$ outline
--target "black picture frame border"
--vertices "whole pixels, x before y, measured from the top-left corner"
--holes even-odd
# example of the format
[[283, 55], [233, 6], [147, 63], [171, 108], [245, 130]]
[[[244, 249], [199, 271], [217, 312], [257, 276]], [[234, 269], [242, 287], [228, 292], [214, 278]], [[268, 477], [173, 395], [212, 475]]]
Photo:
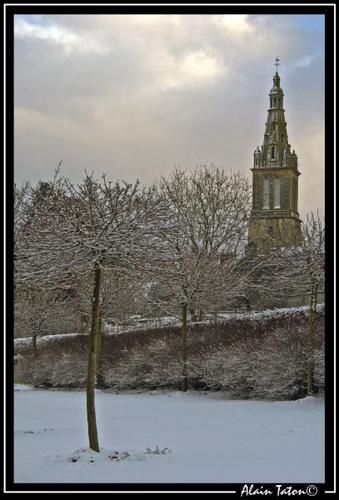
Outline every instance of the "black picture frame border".
[[[46, 4], [4, 4], [5, 28], [5, 93], [5, 144], [6, 149], [5, 164], [6, 226], [6, 254], [5, 258], [6, 272], [6, 350], [3, 354], [6, 371], [3, 399], [6, 404], [4, 409], [6, 448], [5, 472], [3, 492], [40, 493], [81, 493], [85, 492], [144, 493], [166, 492], [225, 493], [239, 495], [244, 483], [75, 483], [14, 483], [14, 398], [13, 389], [14, 379], [13, 312], [14, 306], [13, 295], [13, 217], [14, 149], [14, 16], [20, 14], [185, 14], [318, 14], [325, 15], [325, 203], [326, 225], [326, 307], [325, 322], [326, 334], [325, 349], [326, 353], [325, 438], [326, 455], [325, 466], [325, 483], [315, 485], [318, 489], [318, 494], [335, 493], [334, 452], [334, 404], [335, 400], [334, 331], [335, 308], [334, 303], [334, 200], [335, 193], [334, 178], [334, 111], [333, 105], [334, 87], [334, 46], [335, 4], [324, 5], [314, 2], [296, 5], [292, 3], [274, 5], [263, 2], [259, 4], [245, 4], [230, 5], [216, 2], [212, 5], [186, 2], [183, 6], [170, 4], [154, 5], [131, 5], [122, 1], [119, 5], [107, 4], [101, 5], [72, 2], [73, 5], [60, 5], [56, 1]], [[309, 485], [304, 483], [286, 484], [296, 489], [304, 489]], [[276, 484], [261, 483], [253, 486], [274, 489]]]

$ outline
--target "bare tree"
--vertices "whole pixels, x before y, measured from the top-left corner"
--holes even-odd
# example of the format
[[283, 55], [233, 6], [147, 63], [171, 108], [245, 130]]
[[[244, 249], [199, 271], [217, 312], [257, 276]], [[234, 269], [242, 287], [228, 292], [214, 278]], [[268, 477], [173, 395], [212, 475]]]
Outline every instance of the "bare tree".
[[[66, 178], [56, 175], [52, 182], [45, 184], [45, 195], [35, 207], [34, 217], [24, 228], [24, 245], [21, 246], [18, 258], [19, 268], [18, 274], [20, 282], [71, 283], [75, 275], [92, 276], [93, 282], [91, 305], [91, 322], [87, 384], [87, 413], [89, 445], [92, 450], [99, 451], [99, 445], [96, 420], [94, 393], [97, 369], [98, 336], [100, 331], [102, 270], [106, 268], [123, 269], [131, 269], [147, 256], [155, 248], [157, 217], [161, 217], [159, 203], [153, 189], [141, 189], [138, 182], [134, 184], [108, 182], [105, 176], [99, 181], [87, 173], [81, 184], [74, 185]], [[33, 189], [33, 195], [37, 195], [37, 191]]]
[[31, 189], [29, 182], [26, 182], [19, 188], [15, 183], [14, 188], [14, 202], [13, 206], [14, 224], [14, 250], [13, 254], [14, 260], [14, 288], [16, 285], [16, 265], [17, 253], [20, 248], [23, 238], [23, 232], [26, 225], [29, 219], [29, 208], [31, 201], [30, 197]]
[[15, 183], [14, 188], [14, 228], [16, 231], [16, 235], [20, 232], [24, 225], [26, 219], [27, 213], [27, 206], [29, 202], [30, 185], [29, 182], [25, 182], [20, 188]]
[[[308, 394], [312, 394], [314, 390], [314, 365], [317, 306], [319, 302], [319, 296], [323, 295], [325, 280], [325, 229], [324, 222], [318, 214], [311, 213], [306, 216], [306, 220], [301, 225], [301, 231], [288, 241], [285, 246], [281, 248], [281, 238], [279, 246], [273, 246], [263, 255], [258, 255], [257, 258], [261, 263], [256, 281], [253, 282], [253, 289], [258, 293], [264, 291], [269, 294], [271, 301], [275, 299], [286, 301], [289, 297], [294, 296], [304, 299], [308, 298], [310, 308], [309, 315], [307, 389]], [[280, 230], [284, 231], [283, 225]], [[298, 242], [293, 244], [291, 241]]]
[[60, 301], [61, 303], [60, 291], [51, 289], [43, 289], [36, 287], [24, 286], [20, 285], [16, 290], [15, 311], [15, 319], [16, 323], [21, 323], [28, 332], [32, 339], [33, 356], [35, 360], [38, 354], [37, 343], [38, 338], [50, 325], [57, 317], [60, 309]]
[[282, 276], [283, 285], [287, 291], [297, 292], [299, 294], [307, 294], [310, 298], [310, 302], [308, 347], [308, 363], [307, 390], [308, 394], [314, 394], [314, 366], [315, 338], [317, 307], [319, 300], [319, 296], [324, 292], [325, 278], [325, 228], [324, 221], [320, 218], [319, 214], [309, 213], [301, 227], [301, 239], [299, 245], [286, 247], [281, 253], [281, 258], [285, 260], [285, 267]]
[[227, 175], [224, 170], [213, 165], [209, 167], [205, 165], [197, 167], [188, 174], [177, 168], [168, 179], [162, 178], [160, 182], [160, 188], [162, 193], [171, 204], [171, 214], [182, 224], [182, 231], [189, 240], [192, 250], [202, 250], [207, 254], [224, 253], [228, 254], [237, 252], [245, 246], [247, 235], [247, 226], [250, 213], [251, 190], [249, 181], [246, 177], [238, 173]]
[[158, 296], [158, 304], [166, 310], [173, 307], [179, 310], [182, 327], [182, 390], [187, 391], [187, 368], [188, 364], [187, 339], [188, 313], [195, 320], [197, 310], [201, 312], [210, 308], [214, 309], [228, 298], [236, 296], [244, 285], [244, 276], [238, 267], [239, 257], [245, 242], [250, 206], [250, 192], [248, 180], [239, 174], [227, 176], [223, 170], [215, 167], [202, 166], [195, 169], [192, 173], [188, 174], [178, 169], [167, 179], [161, 178], [159, 192], [168, 205], [168, 222], [173, 229], [169, 232], [166, 227], [159, 227], [159, 235], [166, 250], [159, 266], [153, 266], [153, 272], [159, 288]]

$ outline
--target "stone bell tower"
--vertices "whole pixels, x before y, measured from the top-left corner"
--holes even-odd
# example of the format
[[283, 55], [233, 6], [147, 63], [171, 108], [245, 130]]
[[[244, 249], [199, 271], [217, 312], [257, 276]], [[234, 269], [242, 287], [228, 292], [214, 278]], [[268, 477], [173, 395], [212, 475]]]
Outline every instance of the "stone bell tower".
[[281, 247], [285, 245], [297, 242], [300, 236], [300, 222], [298, 210], [298, 178], [300, 174], [298, 170], [298, 159], [294, 149], [291, 153], [291, 148], [288, 142], [287, 130], [283, 105], [284, 94], [280, 84], [280, 77], [278, 73], [279, 58], [276, 58], [276, 72], [273, 78], [273, 86], [269, 94], [270, 104], [265, 129], [263, 145], [254, 151], [254, 164], [252, 169], [253, 179], [252, 189], [253, 199], [248, 238], [249, 247], [257, 251], [261, 251], [268, 247]]

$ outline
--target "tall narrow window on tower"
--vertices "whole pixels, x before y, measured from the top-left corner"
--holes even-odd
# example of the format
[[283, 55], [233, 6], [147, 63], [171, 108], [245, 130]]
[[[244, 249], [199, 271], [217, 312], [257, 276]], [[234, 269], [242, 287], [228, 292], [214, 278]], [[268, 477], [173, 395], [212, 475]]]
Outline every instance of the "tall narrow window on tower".
[[277, 176], [274, 180], [274, 208], [279, 208], [281, 207], [280, 202], [280, 178], [278, 177]]
[[270, 207], [270, 190], [269, 188], [270, 182], [269, 178], [264, 178], [263, 187], [263, 209], [269, 209]]

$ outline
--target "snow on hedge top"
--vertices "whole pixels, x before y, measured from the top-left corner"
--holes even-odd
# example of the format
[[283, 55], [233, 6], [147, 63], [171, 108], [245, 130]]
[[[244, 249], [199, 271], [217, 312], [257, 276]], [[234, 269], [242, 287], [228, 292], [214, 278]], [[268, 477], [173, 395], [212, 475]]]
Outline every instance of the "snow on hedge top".
[[[56, 334], [43, 336], [37, 339], [38, 344], [41, 345], [47, 342], [56, 341], [63, 338], [75, 337], [83, 335], [84, 334], [74, 333], [70, 333], [68, 334]], [[28, 345], [29, 346], [32, 341], [32, 337], [27, 337], [23, 338], [18, 338], [14, 339], [15, 354], [19, 353], [21, 349], [25, 349]]]
[[[256, 321], [281, 318], [295, 314], [302, 313], [307, 315], [309, 311], [309, 305], [289, 308], [279, 308], [257, 312], [235, 313], [220, 313], [216, 316], [211, 315], [210, 319], [203, 321], [191, 323], [196, 325], [209, 324], [213, 321], [218, 320], [221, 322], [228, 320], [252, 320]], [[169, 317], [165, 317], [163, 323], [161, 319], [146, 321], [139, 323], [131, 323], [130, 326], [112, 325], [105, 325], [105, 334], [110, 335], [118, 335], [135, 331], [144, 331], [169, 326], [180, 326], [180, 323], [174, 316], [170, 322]], [[43, 336], [37, 339], [40, 346], [45, 343], [55, 342], [65, 338], [87, 336], [79, 333], [70, 333], [68, 334], [56, 334]], [[28, 347], [33, 340], [30, 336], [25, 338], [18, 338], [14, 339], [14, 345], [16, 354]], [[325, 308], [325, 304], [320, 304], [316, 307], [318, 312], [324, 312]]]
[[323, 404], [324, 401], [322, 397], [314, 396], [306, 396], [306, 397], [295, 400], [295, 403], [299, 405], [306, 406], [312, 406], [320, 404]]
[[26, 384], [14, 384], [14, 391], [21, 391], [34, 390], [34, 387], [30, 385]]
[[[297, 306], [299, 307], [282, 308], [278, 308], [261, 311], [256, 312], [236, 313], [220, 313], [216, 316], [219, 318], [226, 319], [250, 319], [259, 320], [271, 318], [276, 318], [283, 317], [287, 315], [289, 316], [295, 314], [301, 313], [308, 314], [310, 307], [308, 306]], [[325, 308], [325, 304], [317, 304], [317, 312], [324, 312]]]

